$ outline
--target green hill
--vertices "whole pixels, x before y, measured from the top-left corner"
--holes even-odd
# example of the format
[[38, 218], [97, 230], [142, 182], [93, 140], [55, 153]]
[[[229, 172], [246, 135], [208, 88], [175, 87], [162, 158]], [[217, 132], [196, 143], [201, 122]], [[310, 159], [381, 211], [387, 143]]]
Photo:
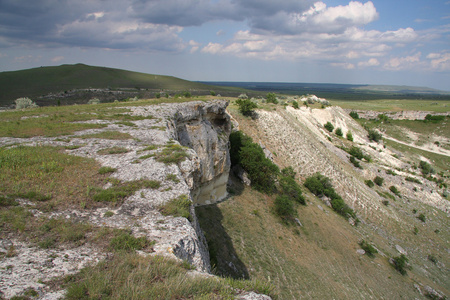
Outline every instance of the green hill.
[[[55, 103], [55, 97], [52, 101], [48, 101], [50, 93], [54, 96], [67, 94], [71, 91], [85, 89], [105, 89], [104, 94], [112, 94], [112, 91], [116, 91], [121, 90], [124, 97], [128, 96], [124, 91], [132, 92], [141, 96], [147, 96], [144, 91], [150, 92], [167, 91], [190, 91], [208, 93], [212, 90], [223, 92], [232, 91], [239, 92], [237, 88], [221, 87], [215, 87], [200, 83], [193, 82], [170, 76], [155, 75], [110, 68], [84, 65], [85, 64], [77, 64], [73, 65], [65, 65], [49, 67], [42, 67], [17, 71], [4, 72], [0, 72], [0, 106], [10, 106], [18, 97], [29, 97], [36, 101], [41, 105], [46, 105]], [[84, 98], [92, 96], [91, 94], [87, 95], [79, 91], [73, 98]], [[77, 101], [67, 101], [67, 105], [72, 102], [77, 103]]]

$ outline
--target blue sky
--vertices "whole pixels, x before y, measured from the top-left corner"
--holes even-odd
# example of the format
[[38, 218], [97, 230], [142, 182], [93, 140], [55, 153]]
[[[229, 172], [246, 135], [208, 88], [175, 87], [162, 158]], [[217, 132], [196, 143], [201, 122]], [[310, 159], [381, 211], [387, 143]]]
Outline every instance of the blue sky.
[[302, 0], [55, 0], [0, 0], [0, 71], [10, 71], [42, 66], [78, 63], [118, 68], [156, 74], [170, 75], [190, 80], [217, 81], [252, 81], [381, 84], [425, 86], [450, 91], [450, 0], [382, 0], [360, 1], [324, 0], [320, 1]]

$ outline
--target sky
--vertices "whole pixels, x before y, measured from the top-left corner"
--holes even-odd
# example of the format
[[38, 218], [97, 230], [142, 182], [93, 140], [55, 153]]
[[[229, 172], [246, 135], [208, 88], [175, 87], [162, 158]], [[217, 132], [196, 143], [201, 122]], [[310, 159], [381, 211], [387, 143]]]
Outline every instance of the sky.
[[450, 91], [450, 0], [383, 0], [361, 1], [326, 0], [319, 1], [303, 0], [0, 0], [0, 71], [11, 71], [44, 66], [81, 63], [90, 65], [117, 68], [153, 74], [168, 75], [196, 81], [310, 82], [318, 83], [371, 84], [423, 86]]

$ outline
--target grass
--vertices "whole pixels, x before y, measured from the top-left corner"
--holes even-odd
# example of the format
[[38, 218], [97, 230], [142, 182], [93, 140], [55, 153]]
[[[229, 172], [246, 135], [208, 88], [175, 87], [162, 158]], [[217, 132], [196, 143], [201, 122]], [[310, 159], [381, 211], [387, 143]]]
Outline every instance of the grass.
[[160, 187], [161, 183], [158, 181], [141, 179], [141, 180], [126, 182], [114, 182], [112, 187], [105, 189], [95, 188], [89, 191], [89, 195], [90, 195], [93, 201], [107, 203], [111, 203], [114, 205], [120, 205], [125, 198], [131, 195], [135, 192], [139, 190], [144, 188], [157, 189]]
[[187, 195], [183, 194], [169, 201], [163, 205], [159, 207], [160, 212], [164, 215], [170, 215], [176, 217], [183, 217], [189, 219], [190, 219], [191, 215], [190, 214], [190, 207], [192, 203], [188, 197]]
[[180, 145], [176, 144], [167, 144], [162, 150], [162, 151], [156, 153], [155, 156], [156, 161], [161, 162], [165, 164], [177, 164], [183, 161], [189, 156], [187, 152], [186, 153], [186, 148]]
[[131, 253], [129, 254], [115, 255], [112, 259], [104, 261], [95, 266], [84, 268], [78, 275], [67, 277], [68, 289], [65, 299], [96, 299], [100, 298], [121, 299], [232, 299], [242, 288], [272, 295], [272, 285], [253, 281], [237, 281], [188, 275], [189, 265], [159, 256], [150, 256], [144, 257]]
[[114, 146], [113, 147], [105, 148], [98, 150], [97, 153], [102, 155], [113, 154], [121, 154], [130, 152], [130, 150], [126, 148], [122, 147]]
[[376, 99], [378, 100], [355, 101], [349, 101], [331, 100], [332, 105], [336, 105], [341, 107], [345, 109], [364, 110], [371, 110], [383, 112], [397, 112], [407, 110], [429, 111], [436, 112], [448, 112], [448, 108], [450, 105], [450, 101], [446, 100], [425, 100], [419, 99], [415, 100], [409, 99]]
[[98, 172], [100, 165], [93, 159], [74, 156], [64, 153], [63, 147], [39, 146], [34, 147], [24, 146], [19, 146], [10, 148], [4, 147], [0, 148], [0, 195], [14, 195], [32, 200], [37, 202], [52, 199], [43, 203], [37, 203], [39, 207], [43, 209], [49, 205], [55, 208], [58, 207], [79, 206], [81, 202], [89, 201], [86, 191], [87, 186], [100, 186], [104, 184], [105, 176], [99, 175]]
[[150, 246], [155, 243], [150, 242], [146, 237], [139, 237], [137, 238], [132, 235], [130, 231], [123, 230], [113, 238], [111, 239], [109, 249], [116, 251], [125, 251], [129, 252], [137, 250], [141, 250], [146, 248]]
[[180, 178], [179, 180], [176, 174], [167, 174], [166, 179], [167, 180], [171, 181], [175, 183], [179, 183], [180, 182]]
[[116, 168], [104, 166], [104, 167], [99, 168], [98, 173], [99, 174], [103, 175], [104, 174], [113, 173], [118, 170]]

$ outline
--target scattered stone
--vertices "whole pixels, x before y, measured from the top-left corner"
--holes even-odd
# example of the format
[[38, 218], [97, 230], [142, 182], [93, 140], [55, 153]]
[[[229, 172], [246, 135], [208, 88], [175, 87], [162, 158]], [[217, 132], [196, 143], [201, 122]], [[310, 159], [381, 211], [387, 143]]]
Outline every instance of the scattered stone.
[[404, 250], [401, 246], [397, 245], [395, 245], [396, 250], [401, 254], [407, 255], [408, 254], [406, 250]]
[[271, 300], [273, 299], [269, 296], [261, 294], [258, 294], [254, 292], [245, 292], [237, 297], [237, 299], [242, 300]]
[[357, 249], [356, 252], [361, 255], [364, 255], [365, 254], [365, 250], [361, 249]]
[[294, 220], [297, 225], [301, 227], [303, 227], [302, 223], [300, 222], [298, 218], [295, 218]]

